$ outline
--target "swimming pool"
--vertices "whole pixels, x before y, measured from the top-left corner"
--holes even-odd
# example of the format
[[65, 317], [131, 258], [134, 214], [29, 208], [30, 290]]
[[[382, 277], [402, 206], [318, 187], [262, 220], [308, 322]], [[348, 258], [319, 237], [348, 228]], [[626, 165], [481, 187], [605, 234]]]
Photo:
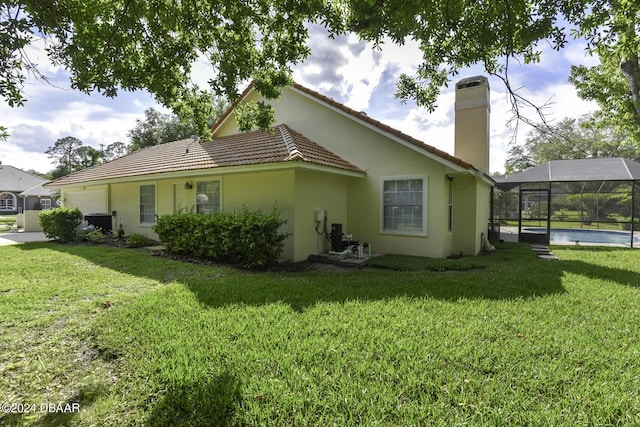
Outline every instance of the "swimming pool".
[[[605, 244], [630, 245], [631, 236], [629, 231], [598, 230], [586, 229], [551, 229], [551, 234], [550, 238], [551, 242], [578, 243]], [[547, 229], [541, 228], [527, 228], [523, 230], [533, 233], [545, 233]], [[634, 236], [634, 247], [640, 247], [640, 238]]]

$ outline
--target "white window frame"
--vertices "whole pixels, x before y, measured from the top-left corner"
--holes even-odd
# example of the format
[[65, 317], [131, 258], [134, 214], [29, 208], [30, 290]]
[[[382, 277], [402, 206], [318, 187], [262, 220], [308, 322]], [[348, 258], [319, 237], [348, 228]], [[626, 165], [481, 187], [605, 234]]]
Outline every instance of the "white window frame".
[[[218, 195], [219, 197], [217, 203], [212, 203], [218, 206], [218, 210], [213, 212], [221, 212], [222, 210], [222, 178], [213, 178], [205, 180], [197, 180], [195, 184], [196, 195], [195, 208], [195, 213], [201, 213], [199, 207], [202, 205], [198, 203], [198, 184], [200, 183], [217, 182], [219, 187]], [[211, 202], [207, 204], [212, 204]], [[202, 213], [205, 214], [207, 213]]]
[[[380, 178], [380, 208], [379, 212], [380, 222], [380, 233], [383, 234], [394, 235], [417, 236], [427, 237], [428, 201], [428, 177], [424, 175], [406, 175], [404, 176], [384, 176]], [[402, 181], [405, 180], [422, 180], [422, 204], [421, 230], [417, 231], [406, 231], [394, 229], [385, 229], [385, 193], [384, 195], [385, 182], [394, 181]]]
[[[13, 211], [17, 211], [18, 207], [17, 206], [17, 199], [16, 195], [10, 192], [2, 192], [1, 194], [0, 192], [0, 197], [6, 195], [7, 195], [11, 196], [13, 207], [11, 208], [7, 208], [3, 205], [0, 205], [0, 211], [7, 212]], [[10, 199], [6, 199], [4, 200], [8, 200]]]
[[[139, 223], [142, 226], [151, 226], [155, 225], [156, 221], [157, 209], [157, 187], [156, 183], [141, 183], [138, 187], [139, 205], [138, 203]], [[153, 187], [153, 193], [154, 197], [153, 206], [153, 211], [154, 216], [152, 221], [154, 222], [142, 221], [142, 214], [143, 216], [142, 207], [143, 204], [141, 199], [142, 193], [142, 187]], [[151, 203], [145, 203], [150, 204]]]
[[52, 203], [51, 199], [45, 198], [43, 198], [39, 200], [41, 206], [41, 210], [51, 210], [52, 208]]

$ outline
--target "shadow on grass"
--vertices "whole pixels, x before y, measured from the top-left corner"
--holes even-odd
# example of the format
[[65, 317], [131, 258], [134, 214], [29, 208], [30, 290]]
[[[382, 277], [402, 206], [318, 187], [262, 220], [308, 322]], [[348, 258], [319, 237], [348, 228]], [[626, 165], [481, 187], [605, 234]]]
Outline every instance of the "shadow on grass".
[[[561, 262], [562, 271], [584, 276], [591, 279], [597, 280], [612, 281], [621, 285], [636, 288], [640, 288], [640, 273], [625, 269], [610, 267], [606, 267], [582, 261], [572, 260], [565, 260]], [[627, 248], [623, 249], [604, 247], [571, 247], [569, 251], [598, 253], [600, 256], [605, 257], [609, 254], [620, 251], [629, 251], [637, 255], [637, 260], [636, 265], [640, 260], [640, 250]]]
[[160, 401], [154, 403], [151, 412], [147, 425], [156, 427], [187, 425], [198, 425], [225, 426], [232, 425], [235, 409], [239, 405], [241, 398], [241, 385], [238, 379], [232, 375], [227, 373], [205, 379], [201, 381], [187, 384], [181, 384], [170, 387]]
[[[152, 256], [144, 250], [118, 249], [100, 246], [67, 245], [50, 242], [25, 244], [20, 247], [26, 251], [44, 248], [82, 257], [93, 263], [119, 272], [152, 279], [160, 283], [178, 282], [187, 286], [203, 304], [212, 307], [223, 307], [236, 304], [259, 305], [282, 302], [299, 311], [321, 302], [343, 302], [353, 300], [384, 300], [398, 297], [417, 298], [427, 297], [447, 301], [466, 299], [486, 299], [495, 300], [536, 297], [566, 292], [561, 282], [565, 271], [581, 274], [591, 278], [611, 280], [626, 286], [640, 287], [640, 276], [637, 272], [572, 260], [551, 261], [538, 259], [527, 244], [505, 244], [488, 256], [473, 257], [473, 264], [485, 267], [467, 271], [397, 271], [374, 269], [357, 270], [347, 274], [317, 271], [249, 273], [224, 267], [201, 265]], [[608, 252], [615, 250], [606, 248], [584, 249]]]

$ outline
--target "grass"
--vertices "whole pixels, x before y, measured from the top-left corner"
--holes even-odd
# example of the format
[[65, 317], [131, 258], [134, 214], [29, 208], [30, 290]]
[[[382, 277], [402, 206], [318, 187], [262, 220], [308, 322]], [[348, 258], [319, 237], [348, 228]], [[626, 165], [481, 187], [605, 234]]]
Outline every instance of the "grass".
[[637, 362], [640, 351], [640, 252], [628, 249], [555, 247], [559, 262], [538, 260], [527, 245], [503, 244], [492, 255], [451, 260], [433, 260], [386, 256], [375, 260], [377, 267], [340, 273], [315, 271], [248, 273], [221, 267], [182, 263], [137, 250], [49, 243], [34, 243], [1, 248], [0, 298], [0, 403], [79, 403], [81, 413], [0, 414], [0, 425], [340, 425], [640, 425], [640, 369]]
[[16, 215], [0, 215], [0, 232], [10, 231], [11, 230], [15, 228], [16, 224]]

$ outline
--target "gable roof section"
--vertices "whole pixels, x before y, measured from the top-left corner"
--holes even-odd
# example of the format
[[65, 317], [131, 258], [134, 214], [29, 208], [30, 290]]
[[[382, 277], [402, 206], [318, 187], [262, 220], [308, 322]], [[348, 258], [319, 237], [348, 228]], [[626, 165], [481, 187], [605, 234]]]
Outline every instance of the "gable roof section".
[[47, 182], [47, 180], [38, 176], [29, 173], [8, 165], [0, 165], [0, 192], [5, 191], [22, 192], [39, 184]]
[[[347, 106], [317, 92], [307, 88], [295, 82], [292, 86], [293, 89], [311, 98], [321, 102], [358, 121], [369, 126], [375, 130], [389, 135], [421, 151], [425, 154], [432, 155], [446, 161], [465, 169], [475, 169], [473, 165], [446, 152], [438, 149], [387, 125], [378, 120], [374, 119], [363, 113], [352, 109]], [[213, 134], [231, 116], [235, 108], [253, 89], [253, 83], [251, 83], [243, 92], [239, 97], [217, 121], [212, 128]]]
[[236, 134], [217, 138], [212, 141], [195, 142], [191, 139], [185, 139], [142, 149], [106, 163], [88, 168], [50, 182], [45, 185], [53, 187], [158, 174], [184, 171], [267, 164], [280, 164], [298, 161], [359, 174], [363, 174], [363, 170], [332, 153], [282, 123], [269, 131], [258, 131]]
[[57, 193], [53, 190], [48, 188], [44, 188], [43, 185], [48, 181], [42, 181], [42, 182], [20, 193], [19, 196], [24, 197], [28, 197], [32, 196], [39, 197], [53, 197]]

